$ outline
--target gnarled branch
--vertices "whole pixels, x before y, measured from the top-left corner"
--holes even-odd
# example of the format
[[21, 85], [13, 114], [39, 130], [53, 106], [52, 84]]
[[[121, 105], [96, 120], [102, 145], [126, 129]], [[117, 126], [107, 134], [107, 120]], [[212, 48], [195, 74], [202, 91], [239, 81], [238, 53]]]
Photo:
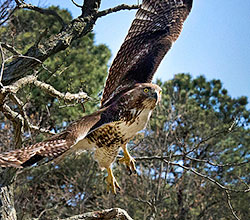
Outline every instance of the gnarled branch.
[[24, 77], [12, 84], [13, 85], [3, 87], [0, 91], [0, 93], [4, 94], [11, 93], [15, 94], [16, 93], [27, 84], [33, 84], [43, 90], [47, 93], [52, 96], [63, 100], [67, 102], [71, 102], [75, 101], [78, 103], [82, 103], [90, 99], [91, 99], [85, 92], [81, 92], [73, 94], [68, 92], [66, 93], [62, 93], [57, 90], [52, 86], [46, 83], [37, 80], [37, 76], [31, 75]]
[[70, 217], [65, 219], [60, 219], [63, 220], [76, 220], [80, 219], [85, 220], [98, 220], [103, 219], [103, 220], [107, 219], [108, 220], [112, 219], [127, 220], [133, 220], [128, 214], [126, 211], [120, 208], [110, 208], [112, 209], [108, 209], [99, 211], [90, 212], [75, 216]]
[[[73, 20], [67, 25], [57, 34], [52, 36], [46, 41], [37, 45], [32, 46], [28, 50], [24, 55], [26, 57], [31, 57], [35, 59], [26, 59], [22, 57], [17, 58], [5, 66], [3, 74], [3, 78], [2, 82], [4, 85], [8, 85], [24, 76], [28, 75], [30, 71], [37, 67], [40, 63], [45, 61], [50, 56], [69, 47], [74, 40], [81, 37], [91, 31], [97, 19], [94, 15], [99, 9], [99, 4], [89, 4], [89, 7], [94, 7], [96, 8], [91, 8], [81, 16]], [[96, 0], [93, 2], [98, 2], [101, 0]], [[36, 61], [39, 60], [40, 62]]]

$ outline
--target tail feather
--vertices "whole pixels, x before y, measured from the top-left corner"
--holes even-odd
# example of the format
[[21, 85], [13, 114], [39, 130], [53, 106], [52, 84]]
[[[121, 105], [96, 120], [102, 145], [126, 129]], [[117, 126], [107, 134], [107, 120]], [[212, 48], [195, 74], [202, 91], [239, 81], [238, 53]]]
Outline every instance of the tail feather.
[[19, 149], [7, 152], [0, 153], [0, 166], [3, 167], [13, 167], [20, 168], [24, 167], [29, 166], [37, 162], [46, 157], [53, 158], [55, 158], [59, 156], [69, 149], [71, 145], [67, 140], [63, 139], [57, 139], [55, 140], [50, 140], [42, 142], [26, 147], [22, 149]]

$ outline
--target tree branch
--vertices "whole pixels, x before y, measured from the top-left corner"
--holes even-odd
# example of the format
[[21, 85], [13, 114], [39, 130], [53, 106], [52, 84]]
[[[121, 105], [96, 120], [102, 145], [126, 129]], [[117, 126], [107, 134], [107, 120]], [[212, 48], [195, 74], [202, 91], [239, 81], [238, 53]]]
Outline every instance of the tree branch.
[[0, 77], [0, 85], [2, 88], [2, 83], [1, 83], [3, 75], [4, 67], [5, 63], [3, 50], [1, 45], [0, 43], [0, 48], [1, 62]]
[[128, 214], [125, 210], [118, 208], [112, 208], [110, 209], [106, 209], [106, 210], [90, 212], [83, 214], [75, 216], [70, 217], [65, 219], [60, 219], [63, 220], [79, 220], [77, 219], [91, 220], [110, 219], [130, 220], [133, 220]]
[[16, 169], [14, 168], [7, 168], [4, 170], [3, 171], [0, 167], [0, 206], [1, 210], [0, 215], [0, 219], [9, 220], [15, 220], [17, 219], [16, 212], [14, 205], [13, 186], [13, 182], [15, 181], [16, 175]]
[[[138, 8], [138, 5], [134, 5], [130, 6], [126, 5], [121, 5], [113, 8], [98, 12], [100, 5], [101, 0], [84, 0], [84, 4], [82, 7], [82, 15], [77, 18], [72, 20], [68, 25], [65, 25], [63, 29], [57, 34], [52, 36], [47, 40], [37, 45], [30, 47], [23, 57], [18, 57], [11, 62], [6, 65], [3, 72], [3, 76], [2, 82], [4, 85], [8, 85], [24, 76], [28, 75], [30, 71], [37, 67], [49, 57], [52, 55], [64, 50], [70, 46], [74, 40], [79, 38], [85, 35], [92, 30], [95, 23], [98, 18], [107, 14], [121, 10], [128, 9], [134, 9]], [[22, 1], [16, 0], [18, 7], [28, 8], [44, 13], [56, 15], [49, 10], [41, 9], [32, 5], [28, 5]], [[28, 57], [32, 59], [24, 59]]]
[[3, 42], [0, 42], [0, 45], [7, 50], [14, 54], [15, 55], [20, 56], [23, 54], [20, 53], [12, 46]]
[[58, 91], [52, 86], [43, 82], [36, 80], [33, 81], [34, 85], [40, 88], [50, 95], [57, 98], [61, 99], [65, 101], [70, 102], [76, 101], [77, 103], [81, 103], [86, 102], [86, 101], [91, 99], [85, 92], [81, 92], [74, 94], [68, 92], [64, 93], [62, 93]]
[[[178, 163], [177, 163], [170, 161], [167, 160], [169, 157], [163, 156], [165, 157], [159, 156], [154, 156], [150, 157], [138, 157], [134, 159], [137, 161], [144, 161], [150, 160], [148, 161], [157, 160], [161, 160], [165, 162], [166, 164], [180, 167], [197, 175], [198, 176], [199, 176], [206, 179], [215, 184], [220, 188], [224, 190], [226, 190], [234, 192], [241, 192], [245, 193], [250, 192], [250, 187], [247, 185], [245, 190], [239, 190], [228, 188], [224, 186], [214, 179], [193, 169], [190, 167], [185, 166]], [[175, 156], [179, 157], [180, 156], [185, 157], [185, 155], [174, 155], [170, 158], [176, 157]], [[245, 164], [249, 162], [248, 160], [247, 162], [241, 163], [244, 164]], [[229, 165], [231, 164], [227, 164], [224, 166]], [[239, 165], [238, 163], [237, 165]]]
[[82, 8], [82, 6], [78, 4], [73, 0], [71, 0], [73, 4], [77, 7]]
[[153, 156], [147, 157], [149, 156], [137, 157], [133, 158], [137, 161], [140, 161], [147, 160], [145, 161], [149, 160], [147, 161], [157, 160], [161, 160], [161, 161], [165, 159], [167, 159], [179, 157], [183, 157], [185, 155], [177, 154], [176, 155], [164, 156]]
[[7, 0], [4, 2], [0, 2], [3, 4], [0, 7], [1, 12], [0, 13], [0, 27], [3, 24], [10, 18], [17, 8], [16, 6], [13, 10], [11, 10], [9, 13], [9, 9], [12, 9], [13, 8], [13, 4], [12, 6], [13, 1], [11, 0]]
[[13, 85], [3, 87], [0, 91], [0, 93], [4, 94], [11, 93], [15, 94], [16, 93], [27, 84], [33, 84], [43, 90], [47, 93], [52, 96], [63, 100], [67, 102], [71, 102], [76, 101], [77, 103], [81, 103], [86, 102], [86, 101], [91, 99], [85, 92], [81, 92], [73, 94], [68, 92], [64, 93], [62, 93], [57, 90], [52, 86], [46, 83], [37, 80], [37, 76], [31, 75], [24, 77], [12, 84]]
[[18, 8], [23, 9], [28, 9], [33, 10], [42, 14], [51, 15], [53, 16], [58, 20], [62, 27], [66, 26], [65, 25], [65, 24], [64, 20], [60, 17], [56, 11], [47, 9], [40, 8], [36, 6], [29, 4], [26, 3], [18, 0], [16, 0], [16, 2], [18, 6]]
[[14, 205], [13, 187], [11, 184], [10, 186], [0, 187], [0, 202], [3, 204], [0, 204], [0, 208], [2, 205], [2, 209], [0, 215], [1, 219], [8, 220], [15, 220], [17, 219], [16, 212]]
[[239, 166], [246, 165], [244, 164], [250, 163], [250, 160], [244, 161], [245, 162], [235, 163], [219, 164], [208, 161], [210, 160], [205, 160], [193, 158], [188, 156], [185, 156], [185, 158], [186, 158], [193, 161], [199, 162], [206, 163], [212, 166], [222, 167], [226, 167]]
[[96, 15], [98, 18], [109, 14], [115, 12], [117, 12], [123, 10], [130, 10], [137, 9], [141, 6], [139, 5], [130, 5], [123, 4], [119, 5], [115, 7], [103, 10], [98, 12]]
[[[0, 89], [0, 102], [3, 105], [0, 105], [0, 109], [7, 118], [12, 122], [15, 127], [16, 135], [15, 133], [16, 144], [21, 143], [21, 134], [25, 130], [25, 126], [32, 130], [37, 130], [43, 133], [55, 134], [50, 131], [31, 124], [23, 109], [23, 103], [14, 95], [22, 88], [28, 84], [33, 84], [47, 93], [52, 96], [65, 101], [66, 102], [74, 102], [83, 104], [85, 102], [90, 99], [86, 93], [81, 91], [78, 93], [73, 94], [68, 92], [62, 93], [57, 90], [52, 86], [46, 83], [37, 80], [37, 76], [32, 75], [22, 78], [9, 86], [5, 86]], [[19, 108], [21, 113], [16, 112], [11, 109], [7, 104], [4, 104], [4, 100], [7, 95], [10, 97]]]
[[225, 190], [227, 198], [228, 205], [232, 213], [235, 218], [235, 219], [240, 220], [240, 219], [236, 214], [236, 212], [235, 212], [233, 207], [231, 203], [231, 197], [228, 191], [229, 190]]
[[[3, 78], [2, 82], [4, 85], [8, 85], [24, 76], [28, 75], [30, 71], [37, 67], [40, 63], [45, 61], [49, 57], [54, 54], [60, 51], [64, 50], [71, 45], [74, 40], [79, 38], [91, 31], [96, 21], [97, 17], [94, 16], [98, 12], [100, 0], [85, 0], [86, 6], [91, 7], [87, 10], [79, 17], [73, 20], [67, 25], [57, 34], [52, 36], [44, 42], [37, 45], [31, 46], [28, 50], [24, 55], [26, 57], [31, 57], [35, 59], [26, 59], [22, 57], [17, 58], [5, 66], [3, 74]], [[36, 61], [39, 60], [40, 62]]]
[[192, 152], [194, 152], [194, 150], [198, 149], [201, 145], [201, 144], [205, 143], [213, 138], [226, 133], [226, 134], [232, 132], [233, 129], [236, 123], [235, 119], [232, 124], [228, 127], [224, 129], [217, 131], [211, 135], [203, 139], [195, 146], [190, 150], [187, 153], [186, 151], [186, 155]]
[[[25, 125], [32, 130], [36, 130], [42, 132], [40, 133], [44, 133], [54, 135], [55, 133], [43, 128], [41, 128], [37, 126], [31, 124], [27, 118], [25, 118], [20, 114], [12, 110], [8, 105], [4, 104], [5, 105], [0, 106], [0, 109], [7, 118], [15, 124], [19, 125], [19, 129], [17, 130], [24, 130], [24, 125]], [[21, 133], [23, 133], [22, 131]]]
[[163, 160], [165, 163], [180, 167], [197, 175], [198, 176], [199, 176], [206, 179], [215, 184], [220, 188], [224, 190], [226, 190], [234, 192], [241, 192], [246, 193], [250, 191], [250, 187], [248, 185], [247, 189], [243, 190], [237, 190], [229, 188], [228, 188], [224, 186], [214, 179], [204, 174], [200, 173], [197, 171], [189, 167], [187, 167], [183, 165], [169, 161], [165, 160]]

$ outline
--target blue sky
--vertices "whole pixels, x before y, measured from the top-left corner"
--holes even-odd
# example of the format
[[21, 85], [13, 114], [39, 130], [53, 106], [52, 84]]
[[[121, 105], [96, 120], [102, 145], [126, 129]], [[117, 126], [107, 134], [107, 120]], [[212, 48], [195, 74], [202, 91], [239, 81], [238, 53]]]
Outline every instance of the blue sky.
[[[236, 97], [244, 95], [250, 97], [250, 4], [250, 0], [194, 0], [193, 10], [184, 25], [181, 35], [164, 59], [155, 75], [155, 79], [160, 77], [163, 81], [173, 78], [173, 75], [182, 72], [189, 73], [194, 77], [202, 74], [209, 80], [215, 78], [221, 80], [231, 96]], [[94, 28], [96, 35], [96, 44], [105, 43], [111, 50], [113, 55], [110, 64], [116, 54], [124, 39], [135, 14], [135, 11], [121, 11], [104, 17], [98, 20]], [[79, 16], [82, 12], [69, 0], [62, 0], [58, 1], [48, 0], [40, 0], [40, 6], [47, 6], [54, 4], [67, 9], [71, 12], [73, 17]], [[122, 3], [131, 4], [135, 4], [138, 0], [102, 0], [101, 8], [103, 9], [115, 6]], [[74, 0], [80, 4], [83, 0]], [[35, 4], [36, 0], [30, 1]]]

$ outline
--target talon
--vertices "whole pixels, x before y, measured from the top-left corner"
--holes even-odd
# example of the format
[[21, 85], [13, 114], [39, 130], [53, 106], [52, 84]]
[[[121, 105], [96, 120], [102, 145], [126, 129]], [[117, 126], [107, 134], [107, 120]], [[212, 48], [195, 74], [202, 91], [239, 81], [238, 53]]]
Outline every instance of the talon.
[[116, 188], [119, 192], [121, 188], [120, 187], [114, 176], [111, 168], [107, 168], [108, 174], [107, 179], [106, 177], [107, 185], [107, 189], [108, 193], [110, 191], [116, 195]]
[[135, 160], [129, 153], [126, 148], [127, 147], [123, 148], [124, 152], [124, 157], [122, 157], [122, 158], [118, 160], [118, 164], [123, 163], [125, 163], [126, 166], [128, 171], [129, 171], [129, 175], [132, 175], [132, 173], [136, 174]]
[[135, 165], [135, 159], [133, 157], [133, 161], [131, 163], [132, 171], [135, 173], [133, 174], [137, 174], [137, 173]]
[[132, 171], [128, 165], [127, 168], [127, 169], [129, 173], [128, 174], [129, 176], [132, 175], [133, 172]]

